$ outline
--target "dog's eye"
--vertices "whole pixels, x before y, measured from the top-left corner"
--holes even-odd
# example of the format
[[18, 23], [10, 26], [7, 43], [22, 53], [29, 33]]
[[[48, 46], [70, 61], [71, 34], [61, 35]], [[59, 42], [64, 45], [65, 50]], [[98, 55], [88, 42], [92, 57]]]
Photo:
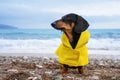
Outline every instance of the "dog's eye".
[[61, 19], [61, 21], [65, 22], [66, 20], [65, 19]]

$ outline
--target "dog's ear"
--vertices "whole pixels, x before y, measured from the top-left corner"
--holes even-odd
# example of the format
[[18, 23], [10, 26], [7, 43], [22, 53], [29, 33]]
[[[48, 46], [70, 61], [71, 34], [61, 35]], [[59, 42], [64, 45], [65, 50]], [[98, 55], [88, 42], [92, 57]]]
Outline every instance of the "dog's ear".
[[76, 19], [77, 17], [75, 24], [74, 30], [76, 33], [80, 33], [86, 30], [89, 26], [88, 22], [83, 18], [81, 16], [77, 15], [76, 14]]

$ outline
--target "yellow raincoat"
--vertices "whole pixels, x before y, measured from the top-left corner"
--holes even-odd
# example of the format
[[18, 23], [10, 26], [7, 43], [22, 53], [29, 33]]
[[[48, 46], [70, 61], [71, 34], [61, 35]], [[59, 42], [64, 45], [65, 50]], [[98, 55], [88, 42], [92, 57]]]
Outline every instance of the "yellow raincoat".
[[61, 44], [56, 51], [56, 56], [57, 54], [58, 58], [59, 63], [64, 64], [71, 66], [77, 66], [75, 67], [79, 66], [83, 66], [88, 64], [88, 50], [86, 46], [87, 43], [90, 37], [90, 35], [88, 31], [87, 30], [82, 32], [77, 44], [75, 48], [76, 49], [73, 49], [66, 35], [64, 34], [66, 33], [63, 33], [61, 39], [62, 43]]

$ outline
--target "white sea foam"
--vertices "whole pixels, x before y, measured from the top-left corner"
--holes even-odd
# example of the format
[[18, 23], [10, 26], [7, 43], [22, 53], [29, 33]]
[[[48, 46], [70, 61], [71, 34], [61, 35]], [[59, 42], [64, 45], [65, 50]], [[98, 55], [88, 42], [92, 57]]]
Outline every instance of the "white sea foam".
[[[54, 53], [55, 49], [58, 47], [61, 42], [62, 41], [58, 38], [54, 39], [43, 39], [45, 40], [39, 39], [34, 39], [18, 40], [4, 39], [0, 39], [0, 52], [15, 51], [19, 51], [19, 52], [23, 51], [27, 51], [31, 52], [33, 51], [34, 53], [34, 51], [42, 53]], [[87, 45], [89, 50], [120, 50], [120, 40], [110, 39], [95, 39], [91, 38]]]
[[53, 53], [57, 47], [60, 43], [60, 39], [54, 39], [42, 40], [36, 39], [22, 40], [12, 40], [4, 39], [0, 39], [0, 52], [4, 52], [11, 51], [11, 52], [18, 51], [18, 52], [25, 51], [33, 52], [36, 51], [37, 53], [37, 51], [41, 53]]
[[120, 39], [114, 39], [108, 38], [102, 39], [104, 38], [98, 39], [91, 38], [87, 45], [89, 46], [87, 47], [91, 50], [120, 50]]

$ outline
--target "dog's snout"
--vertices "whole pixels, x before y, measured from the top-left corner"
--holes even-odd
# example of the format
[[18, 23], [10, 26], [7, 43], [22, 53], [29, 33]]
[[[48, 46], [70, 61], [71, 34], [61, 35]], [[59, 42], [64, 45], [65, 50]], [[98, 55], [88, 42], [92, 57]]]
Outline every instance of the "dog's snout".
[[51, 26], [56, 29], [58, 30], [62, 30], [57, 26], [56, 22], [58, 21], [56, 21], [52, 23], [51, 22]]
[[52, 27], [56, 27], [56, 22], [54, 22], [52, 23], [51, 24]]
[[52, 27], [58, 30], [63, 30], [64, 29], [61, 24], [61, 22], [62, 21], [58, 20], [52, 23], [51, 24]]

